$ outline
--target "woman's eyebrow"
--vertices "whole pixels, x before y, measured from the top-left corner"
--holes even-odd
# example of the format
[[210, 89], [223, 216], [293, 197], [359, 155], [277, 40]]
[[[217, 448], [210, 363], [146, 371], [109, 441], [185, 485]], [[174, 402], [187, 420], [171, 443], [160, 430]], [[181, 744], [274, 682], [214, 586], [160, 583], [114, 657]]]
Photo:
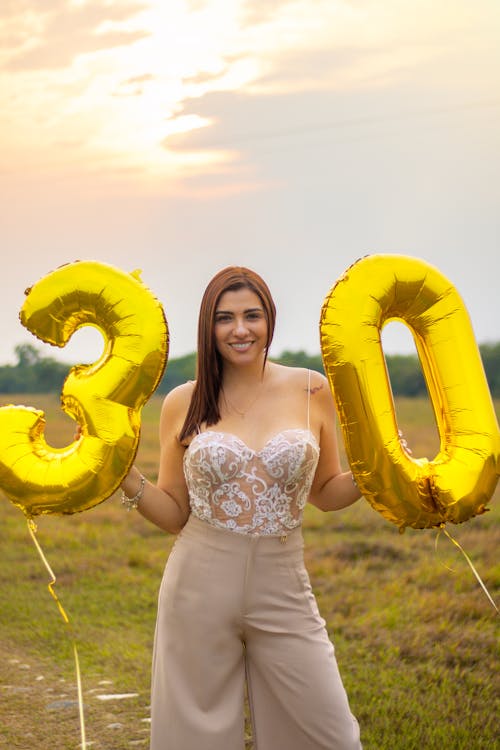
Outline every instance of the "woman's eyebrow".
[[[251, 312], [263, 312], [263, 308], [261, 307], [251, 307], [253, 308], [248, 308], [244, 310], [244, 314]], [[229, 310], [217, 309], [214, 314], [234, 314], [234, 310]]]

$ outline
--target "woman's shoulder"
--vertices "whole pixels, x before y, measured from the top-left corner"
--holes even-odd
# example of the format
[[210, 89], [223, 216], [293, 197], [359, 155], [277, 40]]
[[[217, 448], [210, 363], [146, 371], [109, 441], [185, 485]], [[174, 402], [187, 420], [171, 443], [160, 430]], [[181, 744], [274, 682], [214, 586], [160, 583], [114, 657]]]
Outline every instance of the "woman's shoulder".
[[291, 366], [274, 363], [272, 364], [276, 369], [276, 377], [280, 379], [288, 385], [293, 386], [300, 386], [305, 389], [310, 389], [311, 394], [328, 387], [328, 382], [325, 376], [321, 373], [315, 370], [302, 367]]
[[164, 412], [166, 411], [170, 413], [186, 413], [190, 403], [195, 384], [195, 381], [189, 381], [173, 388], [165, 397], [163, 401], [162, 410]]

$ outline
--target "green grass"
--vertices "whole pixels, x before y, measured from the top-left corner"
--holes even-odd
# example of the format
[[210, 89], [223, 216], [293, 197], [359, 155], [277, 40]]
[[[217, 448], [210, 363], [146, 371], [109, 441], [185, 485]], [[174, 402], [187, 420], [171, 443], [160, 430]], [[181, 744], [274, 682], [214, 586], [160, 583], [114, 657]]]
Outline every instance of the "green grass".
[[[306, 559], [320, 608], [327, 623], [353, 711], [360, 720], [365, 750], [491, 750], [498, 741], [500, 678], [498, 666], [499, 619], [458, 549], [442, 534], [436, 547], [437, 530], [408, 530], [402, 535], [363, 500], [345, 511], [327, 515], [308, 507], [305, 519]], [[172, 540], [136, 514], [123, 512], [116, 497], [80, 515], [39, 517], [37, 537], [57, 578], [55, 589], [71, 621], [81, 663], [87, 737], [91, 750], [115, 750], [148, 746], [150, 664], [158, 586]], [[47, 590], [48, 574], [31, 540], [22, 513], [3, 497], [0, 501], [1, 592], [0, 627], [0, 747], [29, 749], [72, 750], [80, 747], [75, 674], [70, 634]], [[448, 529], [468, 553], [496, 603], [500, 600], [500, 567], [497, 550], [500, 539], [499, 489], [487, 514]], [[438, 448], [428, 402], [407, 400], [397, 401], [398, 418], [414, 454], [432, 456]], [[72, 438], [73, 424], [59, 410], [57, 398], [47, 396], [10, 399], [46, 410], [48, 440], [62, 445]], [[155, 473], [159, 398], [153, 398], [143, 412], [143, 437], [137, 461], [152, 478]], [[106, 702], [96, 696], [107, 693], [138, 693], [138, 697]], [[70, 706], [56, 710], [49, 707], [58, 701], [70, 701]]]

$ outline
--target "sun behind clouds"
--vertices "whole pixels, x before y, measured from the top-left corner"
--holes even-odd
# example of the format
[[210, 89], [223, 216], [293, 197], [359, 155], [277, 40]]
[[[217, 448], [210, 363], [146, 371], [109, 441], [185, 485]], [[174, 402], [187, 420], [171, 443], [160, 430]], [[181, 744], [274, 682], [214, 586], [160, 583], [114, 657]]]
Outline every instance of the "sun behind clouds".
[[[428, 65], [442, 55], [444, 40], [454, 34], [453, 42], [464, 54], [473, 37], [469, 31], [466, 0], [457, 0], [452, 12], [437, 14], [431, 0], [422, 0], [417, 19], [402, 10], [411, 3], [388, 0], [380, 4], [342, 0], [168, 0], [19, 0], [0, 7], [0, 64], [2, 68], [0, 130], [4, 151], [1, 167], [7, 175], [29, 174], [30, 178], [77, 174], [134, 175], [134, 180], [177, 184], [190, 176], [241, 170], [242, 182], [252, 181], [252, 164], [238, 157], [238, 132], [222, 135], [218, 127], [224, 114], [199, 105], [212, 95], [237, 94], [252, 98], [277, 96], [310, 91], [343, 91], [358, 87], [383, 87], [412, 73], [423, 60]], [[245, 135], [254, 132], [261, 138], [262, 122], [245, 122]], [[212, 139], [186, 137], [201, 131], [216, 134]], [[294, 127], [284, 113], [278, 129]]]
[[238, 2], [197, 3], [152, 1], [136, 2], [57, 1], [48, 4], [33, 0], [0, 12], [2, 21], [0, 62], [7, 73], [2, 84], [3, 111], [0, 117], [2, 140], [8, 148], [10, 169], [27, 169], [40, 174], [47, 171], [132, 168], [151, 174], [179, 175], [215, 162], [221, 163], [231, 157], [220, 150], [176, 153], [168, 148], [168, 136], [211, 125], [210, 120], [193, 114], [182, 115], [182, 101], [199, 97], [214, 87], [221, 90], [240, 87], [255, 75], [255, 66], [236, 61], [231, 64], [226, 58], [236, 53]]

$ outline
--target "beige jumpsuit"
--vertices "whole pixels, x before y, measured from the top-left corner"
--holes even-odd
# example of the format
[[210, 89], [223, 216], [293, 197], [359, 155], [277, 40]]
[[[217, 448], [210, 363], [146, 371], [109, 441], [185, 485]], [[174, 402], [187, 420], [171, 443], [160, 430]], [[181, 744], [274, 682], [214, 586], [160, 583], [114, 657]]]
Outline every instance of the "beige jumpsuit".
[[275, 435], [259, 452], [251, 449], [235, 436], [208, 430], [197, 435], [185, 455], [185, 471], [192, 511], [169, 556], [160, 590], [153, 661], [151, 717], [151, 750], [244, 750], [244, 695], [246, 682], [253, 730], [254, 750], [361, 750], [358, 722], [351, 713], [324, 621], [320, 616], [303, 561], [303, 541], [300, 523], [318, 460], [319, 448], [310, 430], [295, 428]]

